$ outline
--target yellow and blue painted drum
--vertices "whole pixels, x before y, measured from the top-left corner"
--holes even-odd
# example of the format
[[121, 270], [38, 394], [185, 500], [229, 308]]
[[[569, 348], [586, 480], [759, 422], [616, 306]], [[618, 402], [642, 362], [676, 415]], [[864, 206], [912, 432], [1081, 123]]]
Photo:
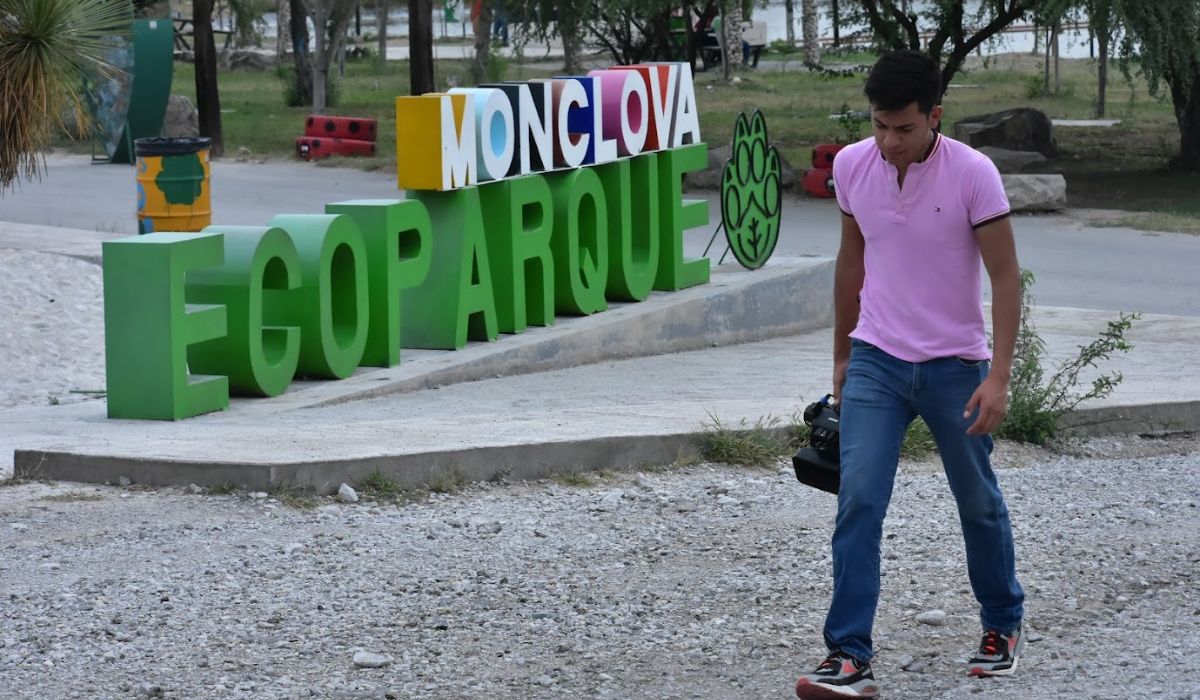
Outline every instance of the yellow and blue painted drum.
[[210, 139], [205, 137], [183, 138], [142, 138], [135, 141], [139, 234], [158, 232], [198, 232], [211, 223], [210, 165], [209, 160]]

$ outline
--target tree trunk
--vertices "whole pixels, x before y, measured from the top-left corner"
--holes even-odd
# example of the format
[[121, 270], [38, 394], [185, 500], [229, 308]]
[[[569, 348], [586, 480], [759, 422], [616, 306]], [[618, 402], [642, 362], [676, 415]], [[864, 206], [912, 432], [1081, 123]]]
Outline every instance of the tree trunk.
[[840, 23], [839, 0], [832, 0], [831, 5], [831, 17], [833, 34], [832, 41], [833, 47], [840, 47]]
[[277, 36], [276, 47], [276, 55], [277, 63], [282, 66], [286, 57], [290, 44], [290, 33], [288, 24], [290, 16], [290, 3], [286, 0], [276, 0], [276, 32]]
[[327, 49], [326, 32], [330, 11], [329, 0], [316, 0], [313, 10], [314, 42], [312, 93], [313, 112], [320, 115], [326, 108], [326, 92], [330, 63]]
[[819, 63], [819, 41], [816, 4], [815, 0], [801, 0], [802, 12], [802, 28], [805, 57], [805, 65], [814, 66]]
[[557, 30], [563, 43], [564, 61], [564, 72], [569, 75], [581, 73], [580, 54], [582, 42], [582, 18], [578, 15], [579, 3], [571, 2], [557, 4], [558, 10]]
[[794, 4], [795, 0], [785, 0], [785, 10], [787, 27], [786, 30], [786, 39], [789, 47], [795, 47], [795, 31], [794, 26], [795, 22], [794, 11]]
[[377, 50], [378, 56], [378, 62], [381, 67], [386, 63], [387, 57], [387, 35], [388, 13], [388, 0], [377, 0], [377, 22], [378, 46]]
[[1061, 90], [1060, 67], [1060, 43], [1061, 21], [1056, 21], [1053, 30], [1053, 43], [1054, 75], [1055, 85], [1054, 94], [1059, 94]]
[[296, 91], [300, 105], [312, 105], [312, 78], [308, 53], [308, 37], [307, 12], [302, 0], [290, 0], [290, 30], [293, 54], [293, 60], [295, 71]]
[[493, 9], [491, 2], [486, 1], [481, 4], [481, 8], [473, 23], [475, 55], [470, 67], [472, 84], [478, 85], [488, 81], [490, 57], [490, 44], [492, 31]]
[[723, 40], [725, 45], [725, 55], [722, 60], [731, 68], [743, 64], [742, 41], [742, 30], [743, 14], [740, 0], [732, 0], [728, 5], [722, 23]]
[[432, 0], [408, 0], [409, 14], [410, 85], [410, 94], [415, 96], [435, 92], [433, 53]]
[[1191, 172], [1200, 172], [1200, 65], [1191, 77], [1190, 90], [1186, 89], [1187, 76], [1177, 76], [1171, 83], [1171, 92], [1181, 136], [1180, 153], [1171, 163], [1174, 167]]
[[721, 31], [719, 36], [717, 36], [721, 51], [721, 60], [724, 80], [728, 81], [730, 78], [730, 72], [728, 54], [729, 56], [727, 37], [728, 37], [725, 7], [726, 2], [722, 1], [720, 14], [721, 24]]
[[1106, 108], [1106, 95], [1109, 43], [1109, 28], [1106, 21], [1103, 27], [1097, 27], [1096, 32], [1099, 48], [1098, 83], [1098, 93], [1096, 111], [1097, 118], [1104, 118]]
[[1052, 47], [1052, 27], [1048, 27], [1047, 31], [1045, 51], [1044, 62], [1043, 94], [1049, 94], [1050, 90], [1051, 55]]
[[215, 45], [212, 30], [212, 0], [193, 0], [194, 52], [194, 66], [199, 128], [199, 134], [211, 139], [211, 155], [220, 156], [223, 152], [223, 145], [220, 104], [218, 87]]

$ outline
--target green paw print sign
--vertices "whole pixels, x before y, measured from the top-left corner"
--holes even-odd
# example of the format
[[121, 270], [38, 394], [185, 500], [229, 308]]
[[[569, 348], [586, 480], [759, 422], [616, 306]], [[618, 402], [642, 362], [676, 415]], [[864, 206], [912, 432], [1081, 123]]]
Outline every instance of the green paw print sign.
[[721, 190], [722, 220], [730, 248], [736, 259], [746, 268], [755, 269], [762, 267], [774, 251], [778, 238], [781, 215], [781, 172], [780, 157], [775, 147], [768, 144], [768, 137], [765, 119], [759, 110], [755, 110], [749, 120], [743, 112], [738, 116], [735, 128], [731, 159], [725, 164]]

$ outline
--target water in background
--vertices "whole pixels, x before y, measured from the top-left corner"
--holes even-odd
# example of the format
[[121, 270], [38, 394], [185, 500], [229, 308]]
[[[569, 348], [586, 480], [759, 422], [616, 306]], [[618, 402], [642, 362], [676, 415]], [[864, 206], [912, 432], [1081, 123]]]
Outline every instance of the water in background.
[[[473, 36], [468, 13], [469, 9], [455, 8], [450, 19], [442, 9], [434, 7], [434, 38], [469, 38]], [[766, 7], [755, 4], [752, 19], [757, 22], [767, 22], [768, 41], [786, 40], [787, 32], [786, 11], [782, 0], [768, 0]], [[1034, 45], [1033, 33], [1028, 31], [1000, 33], [984, 44], [981, 51], [986, 54], [1020, 52], [1030, 52]], [[1088, 58], [1092, 54], [1087, 30], [1063, 30], [1060, 36], [1059, 55], [1064, 58]], [[396, 7], [389, 13], [388, 32], [392, 38], [406, 37], [409, 31], [406, 7]], [[831, 15], [827, 7], [822, 6], [817, 29], [821, 38], [830, 39], [833, 35]], [[376, 23], [373, 11], [363, 7], [361, 18], [361, 30], [374, 35]], [[275, 38], [275, 14], [269, 13], [264, 16], [264, 38]], [[802, 36], [800, 1], [796, 0], [794, 16], [795, 36], [799, 44]], [[864, 30], [865, 26], [846, 25], [843, 19], [840, 35], [844, 38]], [[980, 0], [967, 0], [966, 16], [970, 17], [978, 8]], [[1017, 20], [1013, 26], [1029, 26], [1029, 20]], [[913, 4], [918, 10], [926, 3], [915, 0]]]

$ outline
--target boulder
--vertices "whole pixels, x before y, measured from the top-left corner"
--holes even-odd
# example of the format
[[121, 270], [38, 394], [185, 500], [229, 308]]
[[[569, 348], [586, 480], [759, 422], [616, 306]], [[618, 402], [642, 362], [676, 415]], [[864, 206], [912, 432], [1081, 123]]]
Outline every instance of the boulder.
[[991, 159], [1001, 173], [1020, 173], [1031, 166], [1038, 165], [1048, 162], [1048, 158], [1036, 151], [1017, 151], [989, 146], [984, 146], [976, 149]]
[[170, 95], [160, 136], [175, 138], [199, 136], [198, 114], [190, 99], [183, 95]]
[[228, 65], [230, 69], [235, 70], [265, 71], [273, 68], [275, 64], [275, 60], [274, 56], [253, 51], [243, 50], [235, 50], [228, 53]]
[[[709, 149], [708, 154], [708, 166], [703, 170], [685, 174], [685, 183], [689, 188], [696, 189], [720, 190], [725, 164], [732, 156], [732, 148], [729, 144]], [[784, 191], [790, 189], [797, 181], [796, 171], [781, 152], [780, 155], [780, 185]]]
[[1047, 157], [1055, 157], [1058, 152], [1052, 136], [1052, 125], [1049, 118], [1041, 111], [1029, 108], [1018, 108], [1000, 112], [966, 118], [955, 123], [953, 130], [954, 138], [974, 147], [989, 146], [1018, 151], [1036, 151]]
[[1062, 174], [1003, 174], [1002, 179], [1005, 191], [1009, 200], [1011, 212], [1055, 211], [1066, 207], [1066, 181]]

